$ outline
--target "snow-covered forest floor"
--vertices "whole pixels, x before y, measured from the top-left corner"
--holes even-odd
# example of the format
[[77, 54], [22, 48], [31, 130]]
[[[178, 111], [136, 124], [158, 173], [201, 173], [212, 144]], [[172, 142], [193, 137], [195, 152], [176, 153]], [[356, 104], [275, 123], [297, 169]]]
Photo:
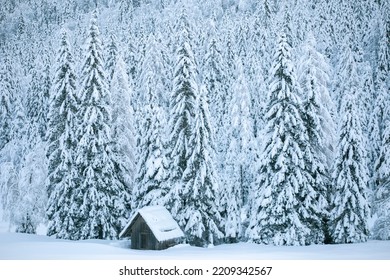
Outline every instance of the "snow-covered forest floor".
[[135, 259], [139, 260], [156, 259], [179, 259], [183, 260], [202, 259], [218, 260], [223, 259], [237, 259], [244, 260], [256, 259], [279, 260], [390, 260], [390, 241], [369, 240], [365, 243], [326, 245], [296, 246], [284, 246], [262, 245], [250, 243], [225, 244], [208, 248], [201, 248], [184, 244], [160, 251], [129, 250], [129, 242], [125, 240], [98, 240], [94, 239], [79, 241], [62, 240], [42, 235], [37, 235], [7, 232], [7, 226], [3, 224], [0, 227], [0, 260], [53, 260], [115, 259]]

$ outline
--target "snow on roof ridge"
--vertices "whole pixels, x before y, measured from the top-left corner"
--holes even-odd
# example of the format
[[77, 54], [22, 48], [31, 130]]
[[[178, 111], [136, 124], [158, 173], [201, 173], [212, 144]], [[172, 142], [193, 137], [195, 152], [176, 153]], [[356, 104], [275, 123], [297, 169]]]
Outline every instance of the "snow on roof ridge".
[[138, 210], [132, 217], [127, 225], [120, 234], [121, 236], [126, 232], [128, 228], [132, 223], [139, 213], [151, 230], [158, 241], [165, 241], [170, 239], [179, 238], [184, 236], [184, 234], [180, 228], [167, 209], [164, 206], [156, 205], [154, 206], [146, 206]]

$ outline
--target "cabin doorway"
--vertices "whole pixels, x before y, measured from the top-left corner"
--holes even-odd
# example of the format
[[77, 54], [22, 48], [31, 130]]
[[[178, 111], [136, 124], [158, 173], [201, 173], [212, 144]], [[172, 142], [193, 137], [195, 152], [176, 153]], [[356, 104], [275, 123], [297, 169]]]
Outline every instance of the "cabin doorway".
[[148, 249], [147, 246], [147, 233], [141, 233], [140, 236], [140, 248], [143, 249]]

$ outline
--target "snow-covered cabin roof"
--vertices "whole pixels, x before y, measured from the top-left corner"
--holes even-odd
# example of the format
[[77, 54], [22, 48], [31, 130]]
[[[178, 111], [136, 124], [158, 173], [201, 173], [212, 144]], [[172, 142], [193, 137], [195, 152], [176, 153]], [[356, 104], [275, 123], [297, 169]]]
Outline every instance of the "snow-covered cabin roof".
[[138, 210], [133, 216], [129, 222], [126, 226], [122, 231], [119, 236], [122, 237], [129, 233], [132, 225], [135, 221], [138, 214], [142, 217], [151, 230], [158, 241], [164, 241], [172, 239], [179, 238], [184, 236], [184, 234], [180, 228], [177, 223], [172, 217], [168, 210], [162, 206], [148, 206]]

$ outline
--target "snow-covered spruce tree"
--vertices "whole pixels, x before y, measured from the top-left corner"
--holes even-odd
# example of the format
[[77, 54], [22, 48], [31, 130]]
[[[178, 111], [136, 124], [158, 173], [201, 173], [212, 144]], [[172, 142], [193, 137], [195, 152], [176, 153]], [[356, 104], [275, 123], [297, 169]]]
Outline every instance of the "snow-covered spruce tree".
[[[330, 170], [333, 162], [333, 157], [335, 130], [335, 125], [331, 115], [333, 108], [328, 89], [329, 79], [329, 66], [326, 62], [325, 58], [315, 49], [316, 43], [314, 36], [309, 33], [304, 44], [298, 72], [304, 100], [303, 105], [305, 126], [307, 130], [309, 142], [307, 146], [306, 154], [311, 155], [306, 163], [307, 172], [311, 174], [312, 180], [310, 183], [316, 193], [315, 200], [317, 204], [313, 211], [316, 217], [311, 223], [311, 242], [318, 243], [324, 242], [325, 232], [328, 243], [329, 239], [327, 225], [329, 219], [328, 190], [331, 178]], [[322, 220], [322, 224], [317, 222]]]
[[[202, 99], [198, 100], [199, 90], [197, 82], [198, 78], [197, 68], [192, 50], [188, 22], [184, 12], [180, 18], [179, 31], [179, 40], [176, 53], [177, 57], [175, 66], [173, 88], [170, 100], [170, 126], [169, 147], [170, 151], [169, 158], [170, 162], [169, 179], [170, 188], [167, 195], [166, 204], [179, 224], [187, 234], [187, 238], [191, 245], [202, 246], [218, 243], [223, 236], [220, 230], [220, 220], [218, 209], [217, 179], [213, 165], [211, 131], [208, 113], [206, 107], [207, 101]], [[196, 106], [197, 101], [200, 105]]]
[[[124, 55], [125, 63], [127, 67], [127, 74], [129, 78], [129, 83], [132, 88], [131, 105], [133, 109], [134, 113], [134, 127], [137, 135], [140, 135], [142, 115], [142, 109], [144, 101], [143, 99], [143, 95], [139, 89], [141, 85], [139, 82], [140, 73], [142, 68], [141, 67], [141, 62], [145, 52], [144, 48], [145, 44], [143, 34], [144, 30], [139, 26], [140, 30], [133, 30], [133, 33], [126, 35], [128, 43], [128, 49]], [[138, 139], [137, 144], [138, 146]]]
[[85, 239], [89, 238], [108, 239], [116, 238], [120, 230], [118, 222], [122, 217], [125, 206], [122, 199], [124, 187], [118, 178], [115, 167], [115, 156], [113, 150], [112, 125], [112, 111], [111, 96], [107, 84], [103, 64], [100, 34], [97, 24], [96, 11], [91, 20], [88, 35], [85, 58], [82, 68], [80, 90], [77, 97], [80, 103], [77, 116], [78, 124], [77, 134], [78, 144], [76, 154], [77, 173], [78, 179], [76, 183], [77, 188], [73, 197], [72, 206], [79, 209], [75, 224], [79, 230], [73, 239]]
[[206, 88], [202, 86], [197, 102], [195, 119], [188, 145], [187, 156], [188, 160], [186, 168], [183, 173], [182, 181], [183, 187], [181, 191], [181, 202], [177, 211], [176, 218], [179, 224], [185, 231], [188, 242], [192, 245], [204, 247], [213, 244], [218, 244], [224, 236], [221, 230], [221, 218], [218, 208], [219, 201], [218, 178], [215, 167], [215, 161], [213, 141], [213, 131], [211, 126], [206, 94]]
[[[233, 86], [236, 81], [235, 79], [237, 73], [236, 68], [236, 63], [237, 57], [234, 39], [235, 39], [232, 31], [232, 27], [228, 25], [228, 20], [221, 25], [225, 25], [219, 34], [225, 34], [222, 38], [220, 44], [225, 47], [222, 50], [222, 59], [225, 69], [223, 69], [224, 73], [225, 92], [225, 96], [223, 99], [226, 103], [224, 106], [224, 113], [225, 117], [221, 123], [224, 127], [224, 131], [223, 133], [226, 137], [226, 128], [229, 124], [230, 113], [228, 107], [232, 97], [233, 91]], [[224, 157], [227, 149], [227, 136], [224, 140], [222, 136], [221, 138], [223, 146], [222, 150], [224, 150], [222, 154]], [[224, 168], [224, 158], [219, 158], [217, 154], [217, 160], [222, 162], [217, 162], [217, 168], [219, 169]], [[216, 135], [216, 145], [219, 145], [218, 140], [218, 135]], [[211, 102], [211, 94], [209, 93], [210, 98], [208, 102]], [[213, 114], [213, 110], [210, 110], [210, 114]], [[217, 151], [222, 148], [216, 147]], [[213, 122], [215, 128], [216, 126], [215, 122]], [[215, 134], [217, 134], [217, 130], [215, 130]]]
[[74, 70], [74, 62], [68, 38], [67, 30], [61, 31], [60, 44], [56, 60], [54, 77], [49, 106], [48, 121], [48, 130], [47, 134], [48, 148], [47, 154], [48, 160], [48, 176], [46, 186], [48, 196], [48, 200], [46, 212], [48, 221], [47, 235], [51, 236], [53, 235], [57, 238], [73, 239], [78, 229], [75, 223], [76, 214], [79, 210], [73, 200], [77, 185], [77, 175], [75, 162], [77, 142], [76, 132], [78, 124], [76, 118], [78, 107], [78, 102], [76, 96], [76, 78]]
[[265, 139], [260, 154], [257, 181], [252, 189], [251, 220], [245, 234], [251, 242], [280, 245], [305, 245], [313, 242], [310, 237], [312, 222], [319, 222], [314, 210], [317, 206], [316, 200], [317, 195], [311, 184], [313, 179], [307, 168], [306, 148], [310, 144], [302, 114], [301, 101], [299, 95], [299, 87], [297, 83], [291, 58], [291, 48], [286, 35], [283, 31], [279, 36], [271, 70], [270, 92], [267, 105], [266, 124], [264, 135]]
[[113, 78], [114, 73], [118, 58], [118, 54], [117, 39], [116, 37], [113, 33], [110, 37], [110, 42], [108, 46], [107, 47], [107, 51], [105, 64], [105, 68], [109, 85], [111, 85], [111, 82]]
[[347, 47], [344, 55], [350, 57], [342, 60], [350, 64], [345, 66], [350, 72], [344, 72], [348, 75], [343, 77], [345, 82], [345, 90], [343, 93], [341, 111], [340, 110], [341, 120], [339, 131], [338, 150], [334, 169], [333, 180], [331, 193], [332, 197], [331, 201], [332, 211], [331, 209], [330, 232], [333, 243], [347, 243], [364, 242], [367, 240], [369, 233], [367, 221], [369, 216], [369, 210], [367, 198], [368, 184], [368, 168], [366, 162], [366, 152], [364, 149], [364, 141], [360, 118], [358, 111], [356, 96], [358, 96], [359, 84], [356, 66], [352, 51]]
[[389, 168], [389, 161], [390, 127], [389, 123], [390, 101], [389, 91], [390, 83], [389, 72], [390, 74], [390, 49], [388, 43], [390, 39], [386, 34], [386, 30], [390, 33], [390, 21], [381, 28], [381, 36], [378, 56], [379, 59], [377, 68], [376, 83], [376, 100], [371, 122], [372, 120], [371, 132], [372, 142], [378, 145], [374, 145], [372, 157], [375, 161], [373, 173], [373, 210], [378, 215], [378, 219], [374, 225], [373, 230], [373, 237], [379, 239], [390, 239], [390, 207]]
[[202, 66], [202, 70], [203, 80], [210, 98], [210, 109], [212, 120], [215, 125], [216, 137], [215, 142], [216, 140], [218, 151], [217, 150], [219, 162], [223, 159], [223, 153], [226, 153], [226, 134], [224, 121], [227, 119], [227, 80], [226, 65], [224, 62], [221, 51], [220, 40], [218, 36], [218, 31], [215, 25], [216, 24], [213, 20], [210, 24], [208, 41]]
[[299, 42], [300, 42], [304, 41], [305, 37], [306, 34], [309, 28], [310, 28], [311, 22], [310, 22], [313, 16], [311, 12], [312, 5], [311, 4], [312, 0], [296, 0], [292, 3], [286, 2], [284, 3], [288, 3], [288, 6], [292, 4], [291, 11], [292, 16], [291, 21], [292, 28], [294, 31], [293, 37]]
[[362, 47], [358, 46], [356, 48], [357, 55], [356, 57], [358, 76], [359, 74], [359, 88], [361, 88], [360, 92], [360, 96], [358, 96], [358, 106], [360, 110], [360, 115], [362, 116], [361, 121], [364, 136], [367, 142], [369, 137], [368, 132], [369, 128], [370, 116], [373, 110], [373, 96], [374, 92], [373, 73], [369, 62], [364, 60], [364, 55]]
[[273, 15], [274, 14], [276, 9], [274, 1], [270, 0], [265, 0], [258, 4], [257, 3], [256, 12], [259, 16], [259, 19], [267, 25], [269, 24], [272, 19]]
[[[336, 104], [338, 113], [341, 110], [343, 94], [344, 93], [346, 84], [343, 77], [347, 77], [346, 73], [350, 73], [352, 70], [347, 68], [352, 64], [345, 60], [348, 59], [354, 59], [357, 68], [357, 63], [359, 60], [358, 46], [361, 44], [356, 25], [356, 19], [352, 9], [352, 2], [346, 1], [339, 3], [335, 0], [335, 11], [338, 15], [333, 19], [334, 37], [333, 55], [332, 57], [335, 70], [333, 71], [335, 75], [333, 79], [334, 88], [332, 97]], [[354, 51], [352, 56], [344, 56], [343, 50], [347, 47]], [[339, 20], [338, 24], [334, 24], [337, 20], [337, 16]], [[358, 78], [361, 82], [364, 78], [364, 77]]]
[[378, 218], [375, 222], [374, 226], [372, 230], [372, 234], [373, 238], [385, 240], [390, 240], [390, 121], [388, 118], [384, 126], [385, 127], [382, 144], [380, 151], [379, 157], [376, 163], [375, 170], [375, 180], [374, 203], [374, 208]]
[[[209, 98], [211, 122], [213, 123], [215, 133], [216, 163], [216, 167], [219, 174], [225, 174], [226, 168], [226, 155], [229, 144], [227, 134], [229, 123], [228, 103], [230, 100], [229, 86], [233, 85], [234, 74], [233, 69], [228, 68], [229, 63], [234, 63], [234, 61], [229, 61], [229, 58], [224, 59], [221, 46], [221, 33], [218, 32], [216, 18], [209, 21], [205, 37], [205, 47], [201, 70], [203, 82]], [[225, 195], [224, 199], [225, 203], [221, 207], [220, 211], [223, 216], [227, 215], [227, 207], [229, 207], [226, 203], [233, 202], [226, 196], [230, 196], [225, 192], [221, 192]], [[227, 55], [233, 55], [231, 41], [226, 49]], [[233, 75], [229, 76], [228, 70]], [[241, 200], [241, 193], [238, 199]], [[236, 223], [241, 223], [239, 219]], [[225, 178], [227, 183], [229, 179]], [[224, 183], [220, 185], [226, 186]], [[221, 176], [223, 179], [225, 176]]]
[[243, 21], [239, 21], [238, 26], [235, 27], [235, 38], [237, 55], [240, 57], [243, 62], [245, 67], [248, 66], [245, 62], [248, 61], [247, 58], [249, 45], [247, 36], [248, 37], [250, 33], [249, 30], [248, 20], [249, 19], [245, 18], [241, 20]]
[[302, 96], [306, 101], [306, 103], [309, 102], [308, 98], [311, 94], [315, 95], [312, 101], [316, 100], [318, 113], [318, 120], [321, 125], [318, 129], [322, 130], [320, 138], [323, 138], [319, 147], [326, 158], [329, 169], [333, 163], [334, 152], [336, 139], [336, 125], [334, 120], [336, 112], [336, 108], [329, 91], [330, 85], [330, 76], [331, 68], [325, 56], [317, 50], [317, 41], [312, 32], [309, 32], [303, 45], [298, 66], [298, 77], [302, 90]]
[[160, 45], [156, 40], [155, 36], [151, 34], [148, 39], [147, 48], [141, 69], [140, 82], [140, 88], [146, 102], [143, 106], [141, 132], [139, 147], [139, 158], [137, 168], [135, 187], [133, 191], [133, 211], [145, 206], [152, 205], [165, 205], [164, 200], [166, 193], [166, 186], [163, 184], [166, 178], [167, 168], [167, 161], [165, 153], [165, 129], [167, 125], [166, 100], [168, 99], [164, 96], [169, 88], [167, 81], [166, 67], [163, 54], [158, 46]]
[[30, 74], [31, 74], [31, 80], [28, 91], [27, 98], [27, 118], [30, 123], [28, 131], [29, 137], [35, 138], [34, 134], [44, 140], [46, 136], [47, 130], [48, 107], [50, 92], [51, 85], [50, 76], [50, 64], [47, 54], [40, 54], [36, 59]]
[[[384, 128], [386, 117], [386, 108], [390, 102], [389, 90], [390, 80], [390, 53], [389, 40], [386, 34], [386, 25], [380, 29], [380, 36], [378, 56], [378, 63], [376, 71], [375, 88], [374, 104], [369, 125], [369, 132], [371, 143], [371, 160], [373, 164], [377, 161], [383, 141]], [[388, 27], [390, 31], [390, 22]], [[375, 188], [375, 182], [374, 184], [374, 190]]]
[[[378, 127], [376, 121], [372, 122], [377, 115], [373, 114], [375, 105], [374, 98], [375, 92], [373, 80], [373, 73], [369, 62], [364, 60], [364, 56], [362, 47], [356, 45], [355, 49], [356, 55], [355, 61], [356, 61], [357, 72], [359, 77], [359, 96], [357, 96], [357, 104], [359, 111], [358, 113], [360, 117], [365, 149], [367, 153], [367, 162], [369, 173], [369, 185], [371, 190], [374, 186], [374, 167], [380, 147], [380, 142], [375, 142], [380, 140], [375, 138], [380, 135], [375, 135]], [[373, 199], [371, 195], [369, 199]]]
[[129, 21], [132, 21], [134, 14], [134, 7], [132, 3], [132, 1], [121, 1], [119, 5], [119, 20], [121, 24], [128, 24]]
[[267, 85], [266, 78], [271, 65], [272, 55], [268, 55], [272, 53], [271, 48], [270, 32], [273, 28], [273, 23], [271, 22], [267, 25], [268, 29], [265, 28], [264, 23], [260, 18], [256, 17], [250, 31], [252, 35], [250, 41], [251, 48], [249, 50], [248, 57], [246, 63], [248, 67], [244, 68], [247, 78], [251, 99], [251, 113], [253, 121], [254, 130], [253, 133], [256, 138], [264, 126], [264, 114], [265, 116], [264, 108], [266, 104], [267, 94]]
[[[329, 19], [332, 30], [327, 35], [333, 39], [333, 55], [337, 58], [340, 54], [340, 48], [342, 48], [344, 43], [344, 39], [348, 37], [353, 46], [359, 43], [358, 32], [357, 26], [356, 15], [353, 10], [352, 6], [354, 5], [354, 2], [348, 1], [342, 1], [332, 0], [327, 4], [332, 7], [327, 11], [332, 14]], [[340, 104], [337, 105], [340, 106]]]
[[111, 86], [110, 88], [112, 99], [112, 126], [113, 152], [114, 154], [113, 159], [115, 168], [115, 172], [120, 182], [121, 192], [120, 197], [121, 201], [117, 204], [126, 206], [118, 210], [117, 216], [121, 217], [119, 222], [126, 223], [126, 219], [129, 214], [129, 209], [131, 209], [131, 194], [134, 184], [136, 168], [136, 136], [134, 126], [134, 115], [130, 100], [132, 91], [131, 87], [129, 83], [129, 78], [126, 72], [126, 66], [120, 54], [118, 54], [111, 82]]
[[12, 114], [13, 92], [12, 79], [11, 77], [12, 73], [9, 59], [5, 58], [4, 61], [1, 61], [0, 70], [0, 151], [11, 139]]
[[133, 190], [133, 202], [132, 204], [133, 212], [145, 206], [154, 205], [164, 205], [164, 199], [166, 194], [166, 190], [163, 183], [166, 177], [166, 172], [167, 164], [163, 148], [163, 141], [160, 128], [161, 123], [159, 117], [162, 115], [161, 108], [156, 105], [151, 103], [144, 108], [144, 119], [142, 123], [142, 128], [140, 141], [138, 149], [140, 154], [138, 163], [134, 189]]
[[145, 44], [145, 54], [141, 63], [139, 79], [137, 83], [141, 102], [141, 108], [150, 101], [150, 95], [152, 90], [154, 100], [163, 111], [164, 115], [161, 115], [161, 125], [166, 126], [169, 102], [169, 92], [171, 92], [172, 84], [170, 69], [170, 65], [166, 48], [163, 41], [164, 39], [161, 33], [157, 32], [156, 34], [151, 34], [149, 35]]
[[11, 142], [11, 129], [13, 121], [13, 111], [14, 99], [11, 80], [11, 71], [9, 59], [6, 56], [5, 59], [1, 61], [0, 70], [0, 200], [3, 210], [6, 211], [7, 199], [7, 193], [10, 186], [12, 176], [14, 168], [14, 165], [10, 162], [12, 157], [8, 156], [7, 150], [13, 150], [8, 148], [12, 144], [6, 145]]
[[128, 41], [127, 48], [125, 52], [125, 54], [124, 59], [128, 68], [127, 69], [127, 73], [131, 81], [136, 81], [136, 77], [138, 76], [138, 69], [140, 52], [138, 51], [139, 45], [138, 47], [139, 42], [137, 42], [138, 39], [133, 29], [129, 29], [131, 30], [130, 34], [126, 34], [127, 40]]
[[224, 214], [224, 224], [226, 241], [231, 242], [237, 241], [242, 235], [242, 222], [247, 223], [247, 221], [242, 221], [241, 217], [248, 216], [248, 202], [246, 198], [249, 192], [253, 174], [251, 172], [252, 164], [254, 161], [254, 151], [253, 125], [250, 112], [251, 101], [248, 86], [245, 77], [242, 64], [241, 59], [237, 58], [235, 68], [237, 72], [234, 76], [236, 81], [233, 86], [233, 96], [228, 105], [230, 114], [229, 121], [227, 127], [227, 136], [229, 145], [227, 149], [223, 180], [225, 185], [221, 187], [221, 204]]
[[327, 58], [335, 58], [334, 53], [336, 49], [337, 51], [336, 45], [337, 41], [336, 36], [337, 35], [335, 31], [338, 27], [334, 27], [335, 23], [339, 23], [340, 19], [337, 14], [338, 14], [338, 9], [335, 5], [335, 1], [319, 0], [314, 6], [313, 15], [322, 15], [312, 22], [314, 28], [313, 32], [318, 35], [316, 37], [318, 44], [319, 49]]
[[169, 128], [169, 138], [168, 147], [169, 153], [168, 157], [169, 163], [169, 183], [170, 189], [167, 195], [167, 206], [171, 211], [175, 219], [180, 213], [177, 211], [182, 208], [183, 201], [182, 196], [183, 187], [182, 182], [183, 171], [187, 169], [189, 149], [189, 142], [193, 129], [195, 114], [195, 104], [198, 92], [198, 86], [197, 82], [198, 76], [197, 67], [192, 49], [187, 18], [184, 13], [180, 20], [182, 21], [178, 45], [177, 48], [172, 92], [170, 97]]

